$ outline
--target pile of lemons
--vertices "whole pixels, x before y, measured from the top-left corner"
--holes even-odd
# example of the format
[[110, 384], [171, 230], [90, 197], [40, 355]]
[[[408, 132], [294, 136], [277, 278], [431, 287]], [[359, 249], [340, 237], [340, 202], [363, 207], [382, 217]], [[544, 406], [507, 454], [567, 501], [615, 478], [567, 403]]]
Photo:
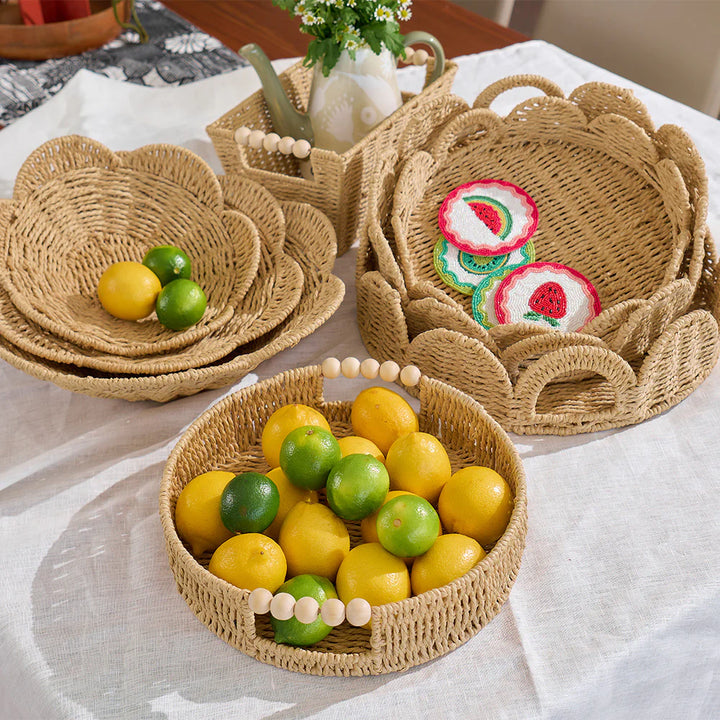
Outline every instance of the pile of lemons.
[[161, 245], [150, 249], [145, 255], [142, 262], [122, 261], [114, 263], [105, 270], [98, 283], [97, 289], [98, 297], [104, 309], [113, 316], [125, 320], [141, 320], [156, 312], [158, 320], [163, 326], [176, 331], [187, 329], [198, 322], [204, 314], [207, 304], [207, 298], [201, 286], [191, 280], [191, 260], [183, 250], [171, 245]]
[[[514, 506], [514, 496], [507, 482], [490, 467], [468, 466], [453, 472], [447, 451], [435, 436], [419, 431], [418, 418], [408, 401], [385, 387], [371, 387], [358, 394], [351, 408], [352, 436], [335, 438], [326, 418], [319, 411], [301, 404], [284, 405], [271, 415], [262, 432], [262, 453], [270, 469], [267, 473], [211, 471], [192, 479], [181, 492], [175, 510], [176, 529], [195, 557], [212, 552], [208, 571], [238, 587], [290, 593], [297, 600], [304, 596], [314, 597], [320, 606], [326, 599], [339, 597], [344, 604], [361, 597], [373, 606], [398, 601], [441, 587], [464, 575], [481, 560], [506, 529]], [[333, 629], [319, 618], [310, 624], [271, 618], [277, 642], [303, 646], [320, 641]]]

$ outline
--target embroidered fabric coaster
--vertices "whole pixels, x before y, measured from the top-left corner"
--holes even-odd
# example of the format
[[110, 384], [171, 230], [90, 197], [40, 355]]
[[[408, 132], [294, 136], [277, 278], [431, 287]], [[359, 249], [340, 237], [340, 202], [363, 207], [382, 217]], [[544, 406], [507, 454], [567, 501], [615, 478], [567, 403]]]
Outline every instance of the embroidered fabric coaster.
[[601, 306], [598, 294], [591, 282], [579, 272], [567, 266], [550, 262], [535, 262], [518, 268], [503, 278], [494, 296], [495, 315], [499, 324], [522, 322], [530, 322], [569, 332], [578, 331], [601, 312]]
[[494, 275], [510, 266], [521, 266], [535, 261], [535, 251], [533, 243], [529, 241], [519, 248], [508, 254], [488, 256], [475, 255], [461, 250], [448, 242], [445, 238], [440, 238], [435, 245], [433, 253], [433, 260], [436, 271], [445, 284], [463, 294], [471, 295], [482, 278], [490, 275]]
[[484, 179], [459, 185], [447, 195], [440, 207], [438, 221], [442, 234], [451, 244], [468, 253], [485, 256], [507, 254], [525, 244], [536, 230], [538, 222], [538, 212], [536, 204], [526, 192], [514, 184], [502, 180]]
[[509, 266], [501, 269], [495, 274], [485, 276], [480, 278], [472, 296], [472, 312], [474, 320], [487, 330], [499, 324], [495, 311], [495, 298], [497, 290], [506, 277], [522, 266]]

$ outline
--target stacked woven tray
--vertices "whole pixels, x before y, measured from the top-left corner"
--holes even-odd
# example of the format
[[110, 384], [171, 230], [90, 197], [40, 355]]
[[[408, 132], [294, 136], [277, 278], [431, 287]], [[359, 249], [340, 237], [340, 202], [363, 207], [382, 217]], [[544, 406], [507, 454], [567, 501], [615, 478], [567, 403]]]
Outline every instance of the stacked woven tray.
[[[365, 344], [376, 358], [415, 363], [426, 373], [454, 385], [481, 401], [504, 427], [520, 433], [569, 434], [637, 423], [681, 401], [705, 378], [717, 361], [719, 304], [716, 254], [707, 230], [707, 183], [703, 163], [686, 132], [672, 124], [655, 129], [646, 109], [628, 90], [594, 82], [575, 89], [567, 98], [555, 84], [538, 76], [517, 76], [494, 83], [478, 96], [472, 107], [451, 96], [439, 100], [435, 114], [419, 115], [396, 151], [386, 154], [370, 192], [369, 221], [357, 259], [358, 319]], [[433, 267], [433, 248], [439, 236], [437, 214], [444, 197], [459, 184], [483, 178], [497, 178], [523, 187], [536, 201], [540, 219], [533, 241], [538, 258], [571, 266], [593, 281], [599, 294], [603, 311], [579, 332], [563, 332], [526, 323], [505, 324], [486, 329], [472, 318], [471, 299], [444, 284]], [[523, 86], [538, 88], [543, 94], [520, 103], [504, 118], [489, 109], [493, 100], [505, 90]]]
[[[206, 162], [186, 149], [169, 145], [154, 145], [116, 154], [93, 140], [72, 135], [47, 142], [29, 156], [17, 176], [13, 199], [0, 201], [0, 234], [3, 262], [0, 277], [0, 357], [21, 370], [71, 390], [102, 397], [162, 401], [229, 384], [280, 350], [291, 347], [329, 318], [341, 302], [345, 287], [332, 273], [336, 244], [334, 231], [325, 217], [307, 204], [279, 203], [262, 187], [246, 179], [216, 177]], [[179, 245], [193, 260], [193, 277], [207, 294], [208, 306], [199, 323], [179, 333], [162, 327], [155, 314], [139, 322], [116, 319], [103, 310], [97, 296], [98, 279], [114, 261], [141, 261], [147, 249], [161, 244]]]

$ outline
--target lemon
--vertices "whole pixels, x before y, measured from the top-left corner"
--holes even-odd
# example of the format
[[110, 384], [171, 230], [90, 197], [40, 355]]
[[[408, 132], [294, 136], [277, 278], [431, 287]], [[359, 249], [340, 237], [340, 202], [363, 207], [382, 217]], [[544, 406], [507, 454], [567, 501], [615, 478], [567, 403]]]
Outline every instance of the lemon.
[[283, 441], [280, 452], [280, 466], [291, 481], [300, 487], [314, 490], [318, 490], [324, 487], [329, 473], [333, 467], [341, 458], [341, 452], [337, 441], [329, 430], [311, 425], [307, 425], [292, 430]]
[[367, 454], [352, 454], [343, 458], [333, 466], [328, 476], [326, 485], [327, 501], [330, 507], [339, 517], [350, 521], [359, 520], [378, 510], [383, 503], [389, 490], [389, 478], [385, 466], [375, 458]]
[[342, 458], [352, 454], [368, 454], [374, 457], [382, 463], [385, 463], [385, 457], [376, 444], [366, 438], [355, 436], [349, 436], [337, 439], [341, 449]]
[[318, 494], [314, 491], [299, 488], [292, 483], [290, 481], [280, 467], [277, 467], [265, 474], [276, 486], [279, 492], [279, 505], [277, 513], [271, 525], [265, 530], [265, 534], [277, 540], [279, 534], [280, 528], [285, 518], [292, 507], [299, 502], [318, 502]]
[[387, 550], [400, 558], [416, 557], [428, 551], [437, 539], [440, 528], [440, 522], [437, 512], [429, 502], [420, 496], [409, 494], [393, 498], [379, 509], [377, 521], [377, 531], [380, 543]]
[[452, 473], [451, 465], [447, 452], [438, 439], [430, 434], [422, 432], [413, 432], [403, 436], [394, 442], [387, 454], [386, 464], [390, 477], [390, 487], [394, 490], [405, 490], [425, 498], [432, 503], [436, 503], [443, 487], [450, 478]]
[[494, 544], [505, 531], [514, 506], [513, 494], [507, 482], [495, 471], [487, 467], [471, 466], [462, 469], [453, 474], [442, 490], [438, 503], [438, 511], [444, 527], [448, 533], [460, 533], [473, 538], [485, 546]]
[[440, 536], [428, 551], [414, 561], [411, 573], [411, 581], [413, 594], [418, 595], [431, 589], [441, 587], [462, 576], [484, 558], [486, 553], [477, 541], [464, 535], [453, 533]]
[[231, 531], [241, 533], [254, 532], [258, 533], [264, 531], [274, 520], [278, 512], [280, 499], [278, 489], [271, 479], [264, 475], [254, 472], [245, 472], [234, 477], [226, 486], [222, 493], [220, 507], [220, 514], [223, 524]]
[[207, 304], [207, 298], [201, 287], [193, 281], [185, 278], [178, 278], [164, 286], [157, 297], [155, 308], [159, 322], [169, 329], [177, 331], [186, 329], [197, 323], [203, 317]]
[[383, 387], [371, 387], [360, 392], [353, 402], [351, 413], [351, 421], [354, 434], [371, 440], [386, 456], [392, 444], [401, 436], [419, 429], [418, 418], [411, 406], [397, 393]]
[[302, 502], [295, 505], [288, 513], [280, 529], [278, 541], [284, 552], [287, 559], [289, 575], [312, 574], [319, 575], [333, 580], [341, 563], [350, 550], [350, 540], [348, 531], [344, 523], [325, 504]]
[[[361, 537], [365, 543], [379, 542], [376, 524], [377, 518], [380, 508], [378, 508], [375, 512], [362, 519], [360, 525]], [[389, 491], [382, 503], [383, 505], [395, 497], [402, 495], [411, 494], [406, 491]]]
[[148, 268], [139, 262], [117, 262], [108, 267], [102, 275], [98, 283], [97, 291], [99, 299], [104, 309], [110, 314], [120, 319], [129, 320], [138, 320], [146, 317], [152, 313], [155, 308], [157, 298], [162, 288], [160, 281], [156, 275]]
[[246, 533], [232, 537], [216, 549], [211, 558], [208, 569], [211, 573], [240, 588], [251, 590], [258, 588], [264, 588], [274, 593], [286, 579], [287, 563], [281, 548], [274, 540], [262, 534], [256, 533]]
[[196, 557], [214, 550], [234, 534], [222, 523], [220, 515], [220, 502], [222, 493], [225, 487], [234, 476], [233, 472], [211, 471], [193, 478], [182, 490], [177, 501], [175, 511], [175, 523], [179, 537], [190, 545], [192, 554]]
[[157, 275], [163, 287], [174, 279], [183, 278], [190, 278], [191, 274], [191, 262], [186, 253], [179, 248], [171, 245], [162, 245], [151, 248], [145, 255], [143, 259], [142, 264], [149, 268]]
[[404, 600], [411, 596], [411, 586], [409, 572], [403, 560], [386, 551], [379, 543], [369, 543], [359, 545], [353, 548], [341, 564], [337, 574], [336, 587], [339, 597], [346, 605], [353, 599], [359, 597], [364, 599], [373, 606]]
[[262, 451], [268, 465], [272, 469], [280, 466], [279, 456], [282, 443], [289, 432], [299, 427], [310, 425], [318, 426], [330, 431], [330, 427], [327, 421], [320, 412], [306, 405], [300, 404], [290, 404], [282, 407], [272, 413], [263, 429], [261, 441], [262, 445]]

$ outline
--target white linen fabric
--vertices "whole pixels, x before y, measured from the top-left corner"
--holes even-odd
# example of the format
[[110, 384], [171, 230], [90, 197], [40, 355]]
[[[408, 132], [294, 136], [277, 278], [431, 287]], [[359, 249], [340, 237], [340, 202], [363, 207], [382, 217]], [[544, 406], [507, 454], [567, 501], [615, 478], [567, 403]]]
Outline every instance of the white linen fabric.
[[[329, 357], [366, 356], [355, 322], [354, 250], [339, 259], [335, 270], [347, 284], [346, 298], [335, 316], [308, 339], [264, 363], [235, 386], [163, 404], [96, 399], [67, 392], [0, 363], [1, 452], [0, 491], [0, 718], [84, 719], [125, 718], [244, 718], [428, 717], [553, 719], [660, 718], [704, 719], [720, 716], [720, 446], [720, 369], [679, 406], [635, 427], [571, 437], [514, 437], [527, 471], [529, 515], [527, 546], [517, 581], [502, 612], [472, 640], [448, 655], [407, 672], [368, 678], [320, 678], [292, 673], [259, 663], [226, 645], [199, 622], [177, 592], [166, 559], [157, 509], [158, 484], [166, 458], [185, 427], [218, 399], [244, 384]], [[14, 176], [28, 152], [47, 139], [69, 133], [86, 134], [119, 151], [155, 141], [185, 145], [220, 168], [204, 126], [258, 87], [253, 69], [240, 70], [172, 90], [141, 88], [82, 72], [47, 103], [0, 132], [0, 196], [11, 196]], [[568, 92], [588, 80], [602, 80], [633, 88], [659, 125], [673, 122], [688, 129], [706, 162], [711, 186], [711, 229], [720, 237], [720, 122], [535, 40], [501, 50], [460, 58], [455, 92], [471, 101], [486, 84], [509, 74], [532, 72], [551, 78]], [[337, 381], [328, 386], [328, 396], [349, 398], [362, 386], [355, 381]], [[403, 89], [418, 87], [420, 70], [402, 71]], [[500, 97], [497, 110], [512, 108], [521, 90]]]

